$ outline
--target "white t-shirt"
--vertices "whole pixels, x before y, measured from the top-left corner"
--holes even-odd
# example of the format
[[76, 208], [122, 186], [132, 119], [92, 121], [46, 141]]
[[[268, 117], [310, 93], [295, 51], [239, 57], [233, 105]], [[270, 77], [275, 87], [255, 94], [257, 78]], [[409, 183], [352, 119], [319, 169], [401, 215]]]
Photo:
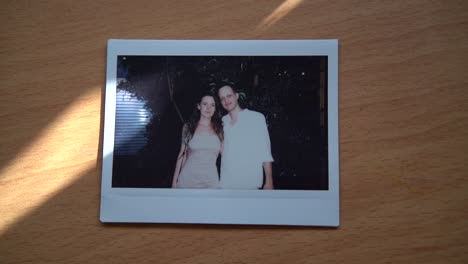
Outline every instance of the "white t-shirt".
[[222, 152], [220, 182], [221, 188], [228, 189], [257, 189], [263, 186], [263, 162], [272, 162], [273, 160], [271, 153], [270, 140], [266, 124], [265, 117], [261, 113], [245, 109], [239, 112], [235, 125], [230, 124], [231, 119], [229, 114], [223, 117], [224, 139], [223, 154]]

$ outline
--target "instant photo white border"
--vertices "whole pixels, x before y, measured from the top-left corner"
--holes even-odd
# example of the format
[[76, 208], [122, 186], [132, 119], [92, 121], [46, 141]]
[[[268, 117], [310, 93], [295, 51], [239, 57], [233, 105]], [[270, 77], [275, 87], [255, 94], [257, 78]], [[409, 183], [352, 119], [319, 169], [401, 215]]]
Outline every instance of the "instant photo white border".
[[[339, 156], [338, 131], [338, 40], [109, 40], [107, 54], [107, 79], [105, 97], [105, 111], [103, 149], [102, 182], [100, 220], [104, 223], [177, 223], [231, 224], [326, 226], [339, 227]], [[200, 190], [148, 188], [112, 188], [112, 171], [115, 123], [117, 58], [118, 55], [163, 56], [181, 55], [189, 56], [328, 56], [328, 190], [321, 191], [283, 190]]]

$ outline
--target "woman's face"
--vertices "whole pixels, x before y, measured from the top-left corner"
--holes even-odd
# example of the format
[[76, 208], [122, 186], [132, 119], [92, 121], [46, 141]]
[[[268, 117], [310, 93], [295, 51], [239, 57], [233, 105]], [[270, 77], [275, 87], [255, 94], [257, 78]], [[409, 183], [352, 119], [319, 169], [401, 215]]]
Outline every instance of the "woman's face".
[[216, 107], [214, 98], [211, 96], [203, 96], [201, 100], [199, 104], [198, 103], [198, 108], [200, 112], [201, 116], [205, 117], [206, 118], [211, 118], [214, 114], [216, 110]]

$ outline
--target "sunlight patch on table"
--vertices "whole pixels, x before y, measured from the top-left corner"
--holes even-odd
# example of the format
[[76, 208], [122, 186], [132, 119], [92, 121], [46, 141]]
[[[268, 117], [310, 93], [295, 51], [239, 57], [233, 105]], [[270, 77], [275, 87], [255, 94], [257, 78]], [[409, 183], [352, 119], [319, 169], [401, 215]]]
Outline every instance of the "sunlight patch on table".
[[96, 166], [96, 162], [99, 140], [101, 93], [101, 87], [94, 87], [75, 99], [59, 116], [37, 135], [37, 139], [32, 142], [0, 171], [0, 191], [2, 195], [0, 199], [0, 234], [4, 233], [11, 226], [31, 212], [37, 209], [44, 203], [53, 198], [64, 189], [71, 185], [84, 173]]
[[304, 1], [302, 0], [286, 0], [280, 5], [270, 14], [262, 20], [262, 22], [257, 25], [256, 30], [259, 31], [263, 31], [269, 28], [275, 24], [298, 6]]

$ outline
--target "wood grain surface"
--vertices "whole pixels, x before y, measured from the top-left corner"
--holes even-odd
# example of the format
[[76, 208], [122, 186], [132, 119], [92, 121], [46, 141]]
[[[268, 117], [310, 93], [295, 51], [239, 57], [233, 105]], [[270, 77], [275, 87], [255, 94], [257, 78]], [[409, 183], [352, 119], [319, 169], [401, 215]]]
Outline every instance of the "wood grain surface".
[[[468, 1], [324, 1], [287, 0], [229, 1], [22, 1], [4, 0], [0, 13], [0, 263], [468, 263], [468, 80]], [[106, 41], [111, 38], [142, 39], [323, 39], [338, 38], [340, 42], [339, 84], [341, 211], [341, 228], [320, 228], [256, 226], [128, 224], [104, 225], [99, 222], [103, 101], [106, 60]]]

